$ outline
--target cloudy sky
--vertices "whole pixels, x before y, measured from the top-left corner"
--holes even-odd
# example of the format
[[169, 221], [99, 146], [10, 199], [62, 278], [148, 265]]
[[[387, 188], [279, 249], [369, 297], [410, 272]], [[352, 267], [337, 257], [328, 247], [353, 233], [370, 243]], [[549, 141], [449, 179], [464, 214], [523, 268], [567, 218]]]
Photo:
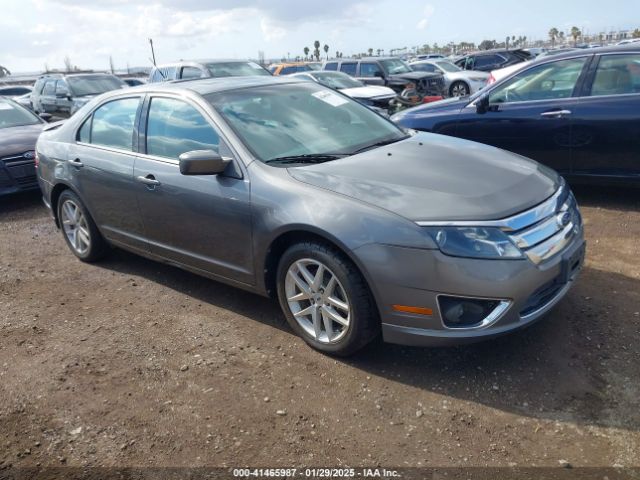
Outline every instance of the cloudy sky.
[[314, 39], [330, 46], [330, 52], [341, 51], [346, 55], [377, 48], [389, 49], [435, 42], [501, 40], [507, 35], [525, 35], [530, 38], [543, 38], [551, 26], [568, 29], [573, 25], [592, 32], [613, 28], [640, 28], [640, 15], [637, 0], [611, 0], [607, 2], [591, 0], [537, 0], [526, 5], [518, 1], [489, 0], [456, 2], [445, 0], [147, 0], [0, 0], [0, 63], [15, 73], [62, 66], [66, 55], [73, 64], [87, 68], [108, 68], [109, 56], [113, 57], [116, 68], [149, 64], [148, 38], [153, 37], [158, 61], [163, 62], [185, 58], [256, 57], [260, 49], [268, 59], [301, 54], [304, 46], [312, 47]]

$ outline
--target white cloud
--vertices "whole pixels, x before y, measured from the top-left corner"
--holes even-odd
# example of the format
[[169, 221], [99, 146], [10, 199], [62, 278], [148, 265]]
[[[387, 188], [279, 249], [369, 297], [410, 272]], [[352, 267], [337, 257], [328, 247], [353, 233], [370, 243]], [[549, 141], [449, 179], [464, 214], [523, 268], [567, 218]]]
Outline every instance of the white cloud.
[[287, 33], [286, 27], [279, 22], [274, 21], [268, 17], [262, 17], [260, 21], [260, 27], [263, 35], [266, 41], [270, 42], [274, 41], [279, 40], [285, 37]]
[[430, 4], [425, 6], [423, 10], [422, 17], [417, 24], [416, 28], [420, 30], [425, 30], [427, 27], [436, 9]]

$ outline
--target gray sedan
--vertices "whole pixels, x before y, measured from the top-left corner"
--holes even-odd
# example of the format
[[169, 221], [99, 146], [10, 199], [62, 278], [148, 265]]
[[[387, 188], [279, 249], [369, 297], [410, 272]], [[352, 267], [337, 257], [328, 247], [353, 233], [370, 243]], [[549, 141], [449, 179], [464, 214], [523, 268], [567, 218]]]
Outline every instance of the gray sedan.
[[581, 219], [573, 195], [558, 175], [533, 161], [490, 147], [445, 136], [408, 133], [348, 97], [318, 84], [289, 78], [249, 77], [157, 84], [111, 92], [91, 101], [62, 126], [42, 133], [37, 145], [39, 179], [45, 200], [72, 253], [84, 262], [98, 261], [114, 245], [262, 295], [277, 297], [291, 328], [313, 347], [330, 354], [349, 355], [381, 334], [385, 341], [419, 345], [444, 345], [485, 339], [527, 326], [548, 312], [568, 291], [583, 263], [584, 245]]
[[473, 94], [485, 87], [489, 79], [490, 74], [486, 72], [463, 70], [454, 64], [444, 59], [432, 59], [413, 62], [409, 65], [413, 70], [429, 72], [442, 73], [445, 79], [445, 87], [448, 94], [452, 97], [464, 96]]

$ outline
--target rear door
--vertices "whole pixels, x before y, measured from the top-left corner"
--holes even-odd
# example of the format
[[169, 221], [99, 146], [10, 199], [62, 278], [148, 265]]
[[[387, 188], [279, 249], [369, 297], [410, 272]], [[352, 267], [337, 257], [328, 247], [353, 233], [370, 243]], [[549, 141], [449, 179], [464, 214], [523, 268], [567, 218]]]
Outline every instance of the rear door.
[[488, 144], [532, 158], [563, 173], [569, 173], [571, 169], [572, 137], [571, 138], [572, 115], [578, 103], [575, 93], [580, 87], [590, 56], [561, 60], [534, 66], [518, 73], [488, 92], [489, 108], [485, 113], [478, 113], [474, 103], [464, 109], [461, 113], [456, 132], [457, 136]]
[[87, 205], [102, 234], [110, 240], [146, 252], [148, 249], [136, 200], [136, 189], [138, 185], [134, 183], [133, 172], [137, 147], [137, 137], [134, 130], [141, 103], [141, 97], [133, 95], [108, 101], [99, 106], [83, 123], [76, 134], [76, 143], [70, 145], [68, 160], [70, 176], [80, 195]]
[[215, 150], [225, 157], [234, 157], [231, 151], [206, 112], [198, 105], [184, 99], [167, 95], [153, 95], [145, 105], [146, 119], [140, 121], [147, 128], [140, 140], [140, 156], [136, 161], [135, 172], [137, 199], [152, 253], [198, 270], [248, 284], [254, 283], [251, 231], [250, 192], [248, 179], [244, 178], [239, 166], [234, 161], [224, 173], [219, 175], [191, 176], [181, 175], [179, 167], [179, 155], [192, 150]]
[[588, 81], [584, 88], [583, 95], [574, 109], [573, 120], [574, 149], [573, 160], [573, 173], [577, 175], [611, 177], [632, 177], [640, 180], [640, 53], [616, 53], [597, 56], [591, 69]]

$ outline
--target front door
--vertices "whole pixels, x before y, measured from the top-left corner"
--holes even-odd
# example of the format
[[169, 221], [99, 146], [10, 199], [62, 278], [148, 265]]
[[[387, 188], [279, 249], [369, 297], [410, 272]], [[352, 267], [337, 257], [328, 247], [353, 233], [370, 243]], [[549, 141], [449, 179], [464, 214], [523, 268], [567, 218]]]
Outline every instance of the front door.
[[138, 185], [134, 183], [133, 173], [137, 147], [135, 143], [134, 127], [141, 101], [139, 95], [110, 101], [98, 107], [77, 132], [76, 143], [70, 144], [67, 160], [71, 179], [103, 235], [110, 240], [146, 252], [148, 248], [136, 202], [136, 189]]
[[204, 111], [197, 106], [182, 99], [154, 95], [150, 100], [147, 111], [146, 131], [141, 140], [141, 155], [136, 161], [134, 176], [137, 183], [137, 198], [152, 253], [199, 270], [247, 284], [254, 284], [249, 183], [235, 163], [230, 164], [228, 171], [220, 175], [188, 176], [180, 174], [178, 158], [180, 154], [195, 150], [215, 150], [227, 158], [231, 153]]
[[578, 102], [574, 92], [589, 57], [583, 57], [544, 64], [528, 68], [488, 92], [489, 106], [485, 111], [478, 112], [474, 103], [462, 110], [455, 135], [465, 138], [498, 147], [536, 160], [562, 173], [569, 174], [571, 169], [572, 141], [572, 115]]
[[577, 175], [612, 177], [633, 177], [640, 180], [640, 53], [618, 54], [601, 55], [595, 69], [592, 83], [585, 89], [585, 93], [576, 107], [573, 115], [575, 144], [573, 158], [573, 173]]

